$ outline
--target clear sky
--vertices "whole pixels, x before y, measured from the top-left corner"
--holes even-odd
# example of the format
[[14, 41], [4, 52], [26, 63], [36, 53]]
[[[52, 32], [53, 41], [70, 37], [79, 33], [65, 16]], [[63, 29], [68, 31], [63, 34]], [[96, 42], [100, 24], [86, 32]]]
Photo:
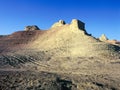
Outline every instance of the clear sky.
[[87, 32], [91, 34], [96, 37], [98, 37], [103, 33], [111, 39], [116, 39], [120, 40], [120, 0], [0, 0], [0, 35], [10, 34], [16, 31], [23, 30], [25, 26], [30, 25], [36, 25], [41, 29], [49, 29], [53, 23], [59, 21], [57, 20], [62, 19], [66, 21], [66, 23], [70, 23], [73, 18], [78, 19], [82, 21], [86, 24], [86, 28]]

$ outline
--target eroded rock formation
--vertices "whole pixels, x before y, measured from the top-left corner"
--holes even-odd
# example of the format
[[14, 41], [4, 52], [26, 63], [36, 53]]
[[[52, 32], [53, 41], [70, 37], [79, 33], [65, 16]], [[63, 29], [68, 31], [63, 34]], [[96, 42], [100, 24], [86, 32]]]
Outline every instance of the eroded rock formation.
[[66, 24], [64, 20], [60, 20], [51, 26], [53, 27], [51, 28], [62, 26]]
[[[16, 43], [9, 45], [8, 46], [15, 45], [16, 45], [16, 47], [22, 43], [24, 46], [25, 42], [23, 41], [27, 41], [26, 46], [26, 52], [28, 52], [27, 49], [30, 49], [40, 51], [50, 51], [46, 53], [52, 54], [50, 53], [55, 54], [52, 56], [74, 56], [78, 57], [77, 56], [96, 57], [104, 57], [108, 56], [114, 57], [118, 56], [119, 58], [118, 52], [120, 49], [119, 47], [103, 42], [101, 42], [92, 36], [89, 35], [85, 29], [85, 24], [82, 22], [76, 19], [73, 19], [70, 24], [65, 24], [65, 21], [61, 20], [60, 19], [58, 23], [53, 24], [52, 28], [49, 29], [51, 30], [46, 30], [42, 31], [36, 26], [27, 26], [25, 30], [25, 31], [20, 32], [12, 34], [13, 35], [7, 36], [9, 37], [8, 41], [16, 40]], [[99, 39], [102, 41], [108, 40], [107, 39], [105, 35], [101, 35], [103, 36]], [[5, 42], [7, 43], [7, 37], [1, 38], [2, 41], [6, 40]], [[1, 42], [1, 46], [6, 48], [7, 46], [2, 44]], [[24, 36], [26, 39], [24, 40], [22, 35], [24, 35]], [[32, 31], [30, 32], [24, 32], [26, 31]], [[14, 50], [14, 47], [13, 49], [11, 48], [10, 50]], [[30, 39], [27, 39], [28, 37]], [[42, 36], [41, 34], [42, 32]], [[27, 46], [28, 44], [28, 48]], [[4, 52], [3, 50], [2, 52]], [[17, 52], [16, 50], [15, 52]], [[19, 42], [20, 41], [22, 42]]]
[[99, 39], [99, 40], [103, 41], [107, 41], [108, 39], [105, 34], [102, 34]]
[[74, 18], [71, 22], [71, 24], [70, 24], [72, 29], [74, 29], [74, 30], [78, 28], [78, 29], [83, 30], [85, 30], [85, 24], [79, 20], [75, 19]]
[[34, 25], [30, 26], [26, 26], [25, 28], [25, 31], [29, 31], [40, 30], [38, 26]]

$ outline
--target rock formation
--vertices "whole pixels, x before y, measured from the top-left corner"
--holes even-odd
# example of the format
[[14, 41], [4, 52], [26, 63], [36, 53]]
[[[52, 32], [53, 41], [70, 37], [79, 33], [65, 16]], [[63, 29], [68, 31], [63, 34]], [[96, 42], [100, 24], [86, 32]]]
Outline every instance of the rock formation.
[[85, 24], [79, 20], [75, 19], [73, 19], [70, 25], [71, 25], [71, 28], [74, 29], [78, 28], [78, 29], [86, 31], [85, 30]]
[[53, 27], [51, 28], [62, 26], [66, 24], [64, 20], [60, 20], [51, 26]]
[[25, 31], [29, 31], [40, 30], [38, 26], [34, 25], [30, 26], [26, 26], [25, 28]]
[[[64, 57], [71, 56], [77, 56], [96, 57], [104, 57], [106, 56], [111, 57], [115, 56], [119, 57], [118, 52], [120, 49], [116, 46], [112, 45], [102, 42], [101, 42], [92, 36], [89, 35], [85, 29], [85, 24], [79, 20], [73, 19], [70, 24], [65, 24], [65, 21], [61, 20], [53, 25], [51, 29], [50, 30], [42, 31], [37, 29], [40, 29], [36, 26], [27, 26], [25, 30], [26, 31], [35, 31], [33, 32], [24, 32], [16, 33], [12, 35], [9, 36], [9, 40], [14, 40], [14, 39], [11, 38], [17, 38], [19, 35], [19, 40], [15, 40], [16, 42], [17, 43], [18, 43], [17, 41], [21, 41], [19, 44], [22, 43], [22, 44], [26, 43], [23, 41], [28, 41], [30, 42], [25, 45], [29, 45], [29, 46], [25, 48], [28, 49], [26, 48], [39, 51], [50, 51], [47, 53], [51, 54], [52, 52], [53, 56], [66, 56]], [[104, 33], [100, 39], [102, 41], [103, 41], [107, 40], [106, 35], [105, 37]], [[21, 40], [23, 39], [23, 34], [26, 39], [25, 40]], [[39, 33], [37, 34], [37, 36], [35, 32]], [[29, 38], [30, 36], [30, 39], [28, 40], [27, 38]], [[38, 35], [41, 34], [42, 32], [42, 35]], [[3, 46], [5, 45], [0, 44]], [[18, 45], [18, 44], [16, 44], [14, 45]], [[5, 42], [7, 43], [6, 40]], [[34, 38], [33, 36], [34, 34]], [[16, 50], [15, 52], [17, 52]], [[27, 53], [27, 50], [26, 51]]]
[[107, 41], [108, 39], [105, 34], [102, 34], [99, 39], [99, 40], [103, 41]]
[[[116, 52], [116, 48], [118, 48], [117, 46], [115, 46], [102, 42], [101, 42], [92, 36], [89, 35], [85, 29], [84, 23], [78, 20], [74, 19], [73, 19], [70, 24], [60, 24], [59, 22], [58, 27], [55, 23], [54, 26], [53, 24], [54, 28], [52, 27], [49, 32], [49, 29], [43, 38], [42, 36], [41, 36], [36, 39], [32, 45], [33, 46], [32, 48], [37, 45], [38, 47], [37, 49], [43, 50], [50, 51], [49, 53], [54, 53], [54, 56], [66, 56], [64, 57], [71, 56], [77, 56], [94, 57], [110, 57], [112, 54], [112, 58], [114, 56], [118, 56]], [[38, 41], [43, 41], [39, 43]], [[119, 52], [120, 48], [118, 50]]]
[[115, 45], [119, 45], [120, 47], [120, 42], [116, 40], [109, 40], [106, 36], [105, 34], [102, 34], [100, 38], [99, 36], [99, 40], [107, 43]]

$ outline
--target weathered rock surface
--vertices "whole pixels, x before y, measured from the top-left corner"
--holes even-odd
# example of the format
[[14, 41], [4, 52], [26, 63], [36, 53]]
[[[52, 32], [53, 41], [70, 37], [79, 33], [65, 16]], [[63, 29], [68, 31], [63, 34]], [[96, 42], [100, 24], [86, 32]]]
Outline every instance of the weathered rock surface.
[[74, 18], [71, 22], [71, 24], [70, 24], [72, 29], [74, 30], [78, 28], [78, 29], [86, 31], [85, 30], [85, 24], [79, 20], [75, 19]]
[[106, 36], [105, 34], [102, 34], [100, 38], [99, 36], [99, 40], [107, 43], [115, 45], [120, 46], [120, 41], [114, 40], [109, 40]]
[[65, 21], [61, 20], [59, 20], [59, 21], [54, 24], [53, 24], [51, 28], [58, 27], [59, 29], [59, 26], [62, 26], [66, 24]]
[[34, 25], [32, 26], [27, 26], [25, 27], [25, 31], [29, 31], [40, 30], [38, 26]]
[[102, 34], [99, 39], [99, 40], [103, 41], [107, 41], [108, 39], [105, 34]]

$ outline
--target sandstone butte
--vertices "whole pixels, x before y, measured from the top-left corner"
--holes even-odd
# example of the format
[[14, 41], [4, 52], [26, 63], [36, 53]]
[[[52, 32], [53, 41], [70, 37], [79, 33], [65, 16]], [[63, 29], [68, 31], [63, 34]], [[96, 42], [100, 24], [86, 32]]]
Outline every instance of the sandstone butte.
[[115, 58], [119, 58], [119, 53], [120, 47], [117, 45], [107, 43], [104, 41], [113, 42], [106, 38], [104, 34], [98, 39], [97, 39], [90, 34], [89, 35], [85, 29], [85, 24], [79, 20], [73, 19], [71, 23], [70, 24], [66, 24], [65, 21], [61, 20], [52, 25], [52, 27], [48, 30], [41, 30], [35, 25], [31, 26], [27, 26], [25, 27], [25, 31], [19, 31], [12, 34], [11, 35], [3, 36], [0, 37], [0, 54], [8, 54], [8, 55], [13, 52], [16, 54], [16, 53], [20, 53], [23, 54], [24, 52], [26, 53], [43, 51], [44, 52], [51, 55], [53, 57], [65, 57], [70, 56], [75, 57], [79, 56], [82, 57], [98, 57], [109, 58], [107, 57]]

